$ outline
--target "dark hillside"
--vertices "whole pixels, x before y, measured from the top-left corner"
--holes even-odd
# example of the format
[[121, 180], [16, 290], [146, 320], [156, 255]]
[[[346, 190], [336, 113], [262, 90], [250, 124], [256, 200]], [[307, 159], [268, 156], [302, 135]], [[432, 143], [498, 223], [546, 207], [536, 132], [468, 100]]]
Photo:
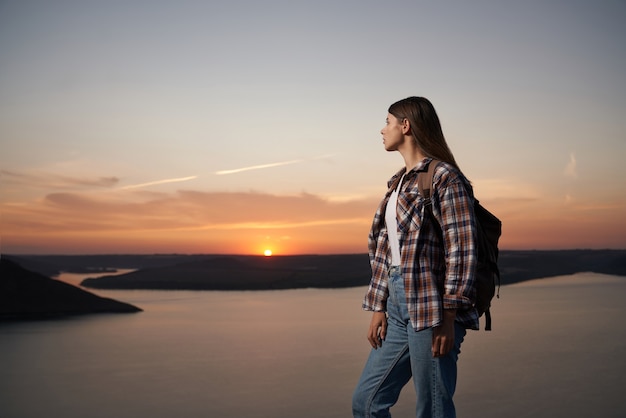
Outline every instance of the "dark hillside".
[[498, 262], [501, 273], [502, 283], [507, 284], [534, 279], [566, 275], [582, 272], [591, 272], [622, 276], [626, 276], [626, 250], [562, 250], [558, 251], [502, 251]]
[[15, 319], [38, 319], [69, 315], [93, 313], [128, 313], [142, 311], [137, 307], [110, 299], [100, 297], [77, 287], [46, 277], [40, 274], [26, 270], [14, 262], [1, 258], [0, 263], [0, 320]]
[[370, 269], [367, 255], [356, 255], [294, 256], [273, 257], [241, 256], [217, 256], [201, 261], [197, 261], [156, 268], [145, 269], [122, 275], [101, 277], [96, 279], [86, 279], [80, 284], [86, 287], [117, 289], [176, 289], [199, 290], [249, 290], [307, 288], [338, 288], [365, 285], [369, 281]]

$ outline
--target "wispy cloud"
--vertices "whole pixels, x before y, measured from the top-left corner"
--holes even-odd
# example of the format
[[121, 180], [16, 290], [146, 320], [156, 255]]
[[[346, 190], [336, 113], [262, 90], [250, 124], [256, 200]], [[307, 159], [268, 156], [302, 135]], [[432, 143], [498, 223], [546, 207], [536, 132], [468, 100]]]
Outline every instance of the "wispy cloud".
[[119, 190], [124, 190], [140, 188], [157, 185], [172, 183], [188, 181], [192, 180], [197, 178], [199, 176], [187, 176], [189, 177], [176, 178], [166, 179], [149, 182], [121, 187], [120, 186]]
[[242, 229], [248, 229], [252, 230], [257, 229], [273, 229], [271, 230], [282, 229], [311, 228], [325, 226], [344, 225], [355, 224], [368, 225], [371, 221], [370, 217], [366, 213], [361, 217], [350, 217], [335, 219], [317, 220], [297, 222], [243, 222], [227, 224], [209, 224], [196, 229], [210, 229], [214, 230], [219, 229], [233, 230]]
[[293, 160], [273, 163], [244, 167], [226, 170], [221, 170], [214, 173], [217, 175], [222, 175], [233, 174], [248, 171], [282, 166], [294, 164], [302, 162], [306, 160], [300, 159], [296, 159], [298, 160]]
[[540, 191], [532, 184], [520, 179], [505, 177], [507, 178], [478, 179], [473, 182], [475, 194], [483, 201], [502, 200], [534, 200], [540, 198]]
[[215, 172], [216, 175], [223, 175], [234, 174], [247, 171], [263, 169], [289, 165], [301, 163], [308, 161], [327, 159], [332, 157], [334, 155], [330, 154], [306, 159], [297, 159], [279, 162], [257, 165], [218, 171]]
[[59, 192], [48, 194], [44, 198], [20, 203], [6, 203], [1, 206], [3, 215], [3, 246], [12, 250], [34, 248], [38, 251], [59, 251], [150, 252], [182, 251], [187, 252], [253, 252], [260, 250], [254, 246], [268, 246], [266, 237], [291, 237], [288, 247], [284, 239], [273, 238], [271, 242], [284, 252], [344, 252], [365, 251], [367, 233], [378, 199], [337, 203], [306, 193], [286, 196], [252, 192], [208, 192], [187, 190], [168, 193], [121, 193]]
[[50, 173], [41, 172], [33, 173], [26, 173], [7, 170], [0, 170], [0, 175], [2, 178], [3, 182], [22, 186], [46, 189], [54, 188], [57, 189], [70, 189], [86, 187], [90, 187], [109, 188], [115, 186], [120, 180], [116, 177], [106, 177], [90, 178], [71, 176], [66, 176]]
[[569, 161], [566, 166], [564, 172], [565, 177], [576, 178], [578, 177], [577, 170], [577, 161], [574, 152], [570, 153]]
[[269, 229], [295, 229], [361, 223], [368, 228], [376, 202], [367, 200], [337, 203], [309, 194], [290, 196], [279, 196], [254, 192], [238, 193], [179, 191], [175, 193], [164, 193], [148, 196], [133, 194], [120, 195], [85, 193], [50, 193], [44, 199], [18, 204], [7, 204], [3, 205], [4, 226], [13, 232], [56, 231], [62, 233], [69, 231], [124, 231], [128, 232], [140, 230], [194, 230]]
[[[347, 252], [366, 251], [367, 234], [379, 197], [356, 200], [336, 201], [305, 193], [294, 195], [276, 195], [254, 192], [211, 192], [184, 190], [173, 192], [127, 193], [104, 193], [88, 190], [50, 193], [43, 198], [17, 203], [1, 204], [3, 246], [13, 251], [35, 248], [39, 251], [167, 252], [172, 251], [201, 252], [253, 252], [266, 245], [268, 237], [290, 237], [289, 244], [282, 243], [283, 252], [323, 251]], [[615, 246], [623, 245], [626, 228], [621, 221], [626, 203], [622, 198], [602, 203], [601, 207], [580, 207], [542, 199], [532, 199], [529, 192], [525, 197], [507, 195], [500, 200], [490, 200], [488, 207], [504, 221], [508, 236], [521, 235], [526, 241], [508, 239], [507, 245], [532, 245], [537, 236], [553, 237], [553, 245], [585, 243], [589, 234], [597, 234], [597, 242], [608, 242]], [[545, 234], [536, 225], [558, 231], [571, 231], [572, 222], [580, 226], [565, 242], [559, 233]], [[602, 215], [589, 222], [589, 213], [597, 214], [600, 209]]]

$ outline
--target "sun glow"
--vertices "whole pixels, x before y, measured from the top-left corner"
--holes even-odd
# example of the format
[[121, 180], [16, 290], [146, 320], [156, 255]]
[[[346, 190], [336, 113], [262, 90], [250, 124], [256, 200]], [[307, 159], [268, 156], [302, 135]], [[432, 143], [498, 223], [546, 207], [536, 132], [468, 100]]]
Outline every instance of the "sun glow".
[[273, 255], [272, 250], [268, 249], [267, 249], [265, 250], [264, 251], [264, 256], [269, 257]]

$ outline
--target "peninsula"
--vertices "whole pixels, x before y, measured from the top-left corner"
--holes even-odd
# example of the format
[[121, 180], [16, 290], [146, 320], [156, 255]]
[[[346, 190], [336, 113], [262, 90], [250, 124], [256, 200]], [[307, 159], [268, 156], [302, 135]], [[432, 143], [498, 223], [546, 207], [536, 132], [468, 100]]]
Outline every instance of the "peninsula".
[[3, 257], [0, 261], [0, 320], [45, 319], [73, 315], [99, 313], [127, 313], [140, 312], [141, 309], [132, 305], [107, 298], [101, 297], [72, 285], [47, 277], [42, 274], [27, 270], [16, 263]]

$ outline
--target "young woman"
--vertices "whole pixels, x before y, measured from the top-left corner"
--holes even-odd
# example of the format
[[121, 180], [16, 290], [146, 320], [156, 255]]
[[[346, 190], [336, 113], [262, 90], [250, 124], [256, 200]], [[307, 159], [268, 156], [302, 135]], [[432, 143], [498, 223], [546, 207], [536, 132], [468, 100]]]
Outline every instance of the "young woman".
[[[390, 105], [385, 125], [381, 131], [386, 151], [399, 151], [406, 165], [389, 180], [387, 192], [377, 210], [369, 236], [369, 251], [372, 273], [371, 281], [362, 308], [373, 312], [367, 336], [372, 349], [353, 396], [353, 417], [390, 417], [389, 408], [395, 404], [402, 388], [412, 377], [417, 395], [416, 417], [456, 417], [452, 398], [455, 390], [457, 373], [456, 364], [466, 329], [478, 329], [478, 313], [473, 307], [475, 292], [473, 283], [477, 260], [476, 233], [471, 185], [460, 171], [446, 142], [434, 107], [426, 98], [410, 97]], [[417, 174], [426, 171], [432, 159], [440, 160], [433, 177], [432, 217], [424, 216], [424, 198], [418, 193]]]

